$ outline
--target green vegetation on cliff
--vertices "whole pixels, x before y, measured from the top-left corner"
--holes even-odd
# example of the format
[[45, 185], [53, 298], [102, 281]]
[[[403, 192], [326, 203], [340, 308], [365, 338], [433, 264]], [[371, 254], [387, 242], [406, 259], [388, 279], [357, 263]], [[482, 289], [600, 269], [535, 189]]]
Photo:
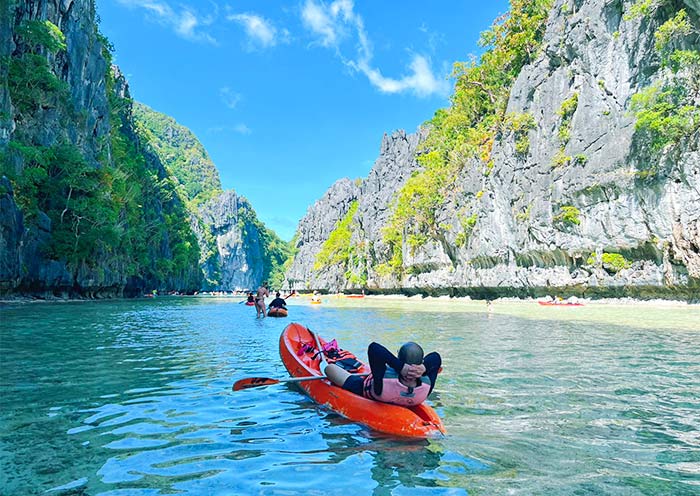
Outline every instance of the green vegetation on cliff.
[[[383, 271], [402, 272], [402, 245], [405, 238], [409, 245], [414, 247], [433, 239], [438, 239], [446, 226], [438, 225], [436, 214], [448, 198], [457, 193], [454, 185], [457, 174], [468, 164], [480, 167], [487, 176], [493, 167], [491, 152], [495, 140], [500, 138], [504, 128], [513, 136], [518, 153], [525, 154], [529, 146], [526, 133], [535, 126], [531, 116], [506, 116], [506, 106], [512, 85], [523, 66], [533, 61], [538, 52], [552, 0], [512, 0], [510, 12], [497, 20], [490, 29], [482, 33], [479, 43], [486, 50], [479, 60], [455, 64], [453, 76], [457, 79], [449, 108], [438, 110], [432, 120], [427, 123], [430, 133], [424, 144], [424, 152], [418, 159], [423, 168], [409, 179], [397, 195], [391, 220], [384, 232], [384, 239], [391, 249], [391, 260], [383, 267]], [[473, 230], [471, 223], [466, 229]]]
[[258, 219], [256, 214], [252, 207], [246, 200], [242, 199], [240, 203], [238, 212], [239, 226], [241, 228], [243, 238], [247, 235], [246, 229], [252, 228], [258, 231], [262, 248], [263, 276], [263, 280], [267, 280], [272, 288], [281, 288], [284, 280], [285, 265], [292, 256], [292, 245], [279, 238], [275, 232], [269, 229]]
[[32, 135], [23, 128], [40, 119], [48, 109], [71, 117], [75, 114], [67, 86], [53, 71], [50, 60], [66, 49], [65, 36], [51, 21], [25, 21], [17, 30], [18, 55], [10, 60], [8, 88], [16, 113], [14, 117], [18, 128], [3, 154], [2, 171], [13, 183], [16, 201], [29, 220], [36, 219], [41, 211], [51, 220], [52, 232], [51, 242], [42, 248], [46, 254], [55, 259], [64, 260], [75, 270], [83, 263], [90, 265], [94, 258], [113, 249], [118, 242], [117, 217], [114, 199], [103, 190], [104, 183], [110, 179], [108, 170], [100, 169], [89, 163], [79, 148], [68, 140], [66, 136], [60, 136], [54, 145], [43, 145], [35, 142]]
[[[2, 155], [2, 173], [12, 181], [16, 201], [25, 215], [25, 222], [31, 226], [43, 212], [51, 221], [50, 236], [41, 249], [48, 259], [63, 261], [74, 274], [86, 267], [102, 275], [107, 267], [125, 277], [139, 278], [152, 287], [166, 287], [187, 290], [197, 289], [198, 277], [191, 267], [196, 266], [199, 256], [198, 246], [187, 221], [187, 213], [171, 179], [149, 163], [137, 146], [131, 126], [131, 100], [117, 95], [115, 76], [111, 73], [109, 44], [96, 32], [92, 33], [98, 44], [102, 42], [107, 71], [105, 78], [111, 128], [108, 136], [91, 137], [79, 145], [74, 135], [89, 136], [84, 111], [77, 111], [67, 85], [55, 71], [53, 62], [67, 47], [64, 34], [50, 21], [26, 21], [15, 30], [16, 49], [10, 61], [8, 88], [15, 110], [16, 130]], [[50, 146], [37, 130], [54, 125], [56, 117], [73, 125], [51, 130], [55, 135]]]
[[[187, 275], [196, 272], [193, 268], [198, 267], [200, 253], [196, 238], [189, 225], [189, 215], [184, 202], [178, 193], [176, 181], [168, 174], [150, 167], [142, 151], [137, 148], [130, 124], [132, 101], [117, 94], [114, 90], [114, 76], [111, 72], [106, 76], [112, 126], [110, 132], [111, 151], [115, 172], [111, 187], [119, 201], [124, 222], [121, 227], [123, 252], [130, 255], [133, 273], [154, 285], [164, 284], [170, 288], [178, 286], [174, 281], [192, 279]], [[199, 276], [189, 282], [198, 284]], [[198, 289], [197, 285], [186, 289]]]
[[351, 226], [359, 204], [357, 201], [353, 201], [345, 216], [338, 222], [335, 228], [330, 234], [328, 238], [323, 244], [319, 253], [317, 255], [313, 268], [316, 272], [330, 265], [347, 264], [351, 250], [351, 239], [352, 231]]
[[629, 261], [622, 255], [618, 253], [609, 253], [603, 252], [599, 261], [596, 255], [592, 253], [586, 261], [587, 265], [595, 266], [599, 262], [601, 266], [612, 273], [616, 273], [620, 271], [631, 267], [632, 263]]
[[572, 226], [575, 225], [580, 225], [580, 212], [578, 208], [574, 206], [570, 205], [563, 205], [559, 207], [559, 213], [553, 217], [553, 222], [559, 224]]
[[59, 53], [65, 51], [66, 47], [64, 35], [59, 28], [49, 21], [25, 21], [17, 30], [18, 45], [23, 49], [20, 55], [11, 58], [9, 66], [8, 88], [17, 113], [16, 118], [20, 123], [27, 120], [39, 109], [56, 108], [70, 109], [68, 102], [69, 97], [67, 85], [54, 74], [49, 61]]
[[[217, 240], [210, 226], [202, 222], [199, 207], [206, 202], [215, 198], [223, 193], [219, 173], [202, 144], [190, 130], [179, 124], [171, 117], [155, 111], [140, 103], [134, 103], [134, 119], [137, 132], [142, 142], [151, 147], [169, 172], [172, 179], [177, 185], [177, 190], [187, 201], [189, 213], [198, 225], [201, 234], [200, 245], [201, 253], [199, 263], [208, 267], [206, 284], [210, 287], [220, 287], [220, 278], [223, 269], [218, 251]], [[283, 265], [290, 255], [291, 247], [260, 221], [252, 207], [245, 199], [239, 197], [238, 220], [237, 228], [241, 230], [241, 239], [248, 240], [259, 238], [262, 255], [263, 279], [267, 279], [275, 287], [280, 287], [284, 279]], [[243, 243], [247, 249], [254, 251], [256, 247]]]
[[143, 104], [136, 102], [133, 107], [134, 119], [137, 131], [143, 141], [153, 148], [171, 175], [183, 186], [187, 198], [197, 205], [221, 193], [222, 189], [218, 171], [202, 144], [190, 130], [179, 124], [171, 117], [155, 111]]
[[[655, 33], [655, 47], [662, 61], [663, 80], [643, 89], [633, 96], [631, 107], [637, 120], [635, 126], [635, 139], [647, 152], [646, 163], [651, 165], [642, 169], [637, 176], [646, 178], [655, 176], [657, 171], [655, 164], [659, 154], [671, 146], [678, 145], [681, 141], [697, 132], [700, 127], [700, 108], [697, 103], [700, 93], [700, 50], [686, 48], [690, 40], [697, 39], [700, 34], [700, 29], [693, 25], [686, 11], [682, 9], [660, 26]], [[656, 4], [652, 4], [643, 11], [647, 16]]]
[[367, 282], [367, 265], [363, 253], [364, 246], [356, 246], [352, 244], [353, 223], [360, 203], [356, 200], [351, 203], [347, 213], [337, 224], [324, 243], [316, 257], [313, 268], [314, 271], [322, 271], [329, 266], [339, 266], [345, 271], [344, 275], [348, 282], [356, 286], [365, 286]]

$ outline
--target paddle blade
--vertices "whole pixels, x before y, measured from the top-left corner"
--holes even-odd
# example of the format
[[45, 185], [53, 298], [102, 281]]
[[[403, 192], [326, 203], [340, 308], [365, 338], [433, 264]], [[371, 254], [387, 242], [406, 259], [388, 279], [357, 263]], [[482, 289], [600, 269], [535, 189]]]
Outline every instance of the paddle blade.
[[271, 385], [279, 383], [280, 381], [276, 379], [260, 377], [253, 377], [249, 378], [245, 378], [237, 381], [233, 384], [232, 391], [238, 391], [244, 389]]

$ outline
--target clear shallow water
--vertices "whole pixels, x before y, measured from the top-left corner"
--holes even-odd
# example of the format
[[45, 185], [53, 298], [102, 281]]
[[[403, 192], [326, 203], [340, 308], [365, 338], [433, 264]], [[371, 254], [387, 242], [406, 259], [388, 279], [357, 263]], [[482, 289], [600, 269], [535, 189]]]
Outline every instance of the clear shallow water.
[[[327, 299], [322, 306], [311, 306], [303, 299], [293, 301], [289, 319], [255, 319], [254, 310], [233, 299], [197, 298], [162, 298], [157, 300], [6, 305], [0, 308], [0, 494], [113, 495], [196, 494], [354, 494], [451, 494], [683, 495], [700, 494], [700, 308], [597, 306], [567, 309], [538, 307], [533, 303], [496, 303], [490, 316], [482, 303], [463, 303]], [[449, 436], [431, 441], [406, 441], [380, 436], [320, 408], [291, 386], [279, 385], [231, 393], [232, 381], [250, 375], [286, 377], [277, 349], [280, 331], [291, 321], [299, 321], [362, 356], [368, 342], [375, 339], [394, 349], [409, 338], [443, 354], [444, 372], [431, 399], [445, 421]]]

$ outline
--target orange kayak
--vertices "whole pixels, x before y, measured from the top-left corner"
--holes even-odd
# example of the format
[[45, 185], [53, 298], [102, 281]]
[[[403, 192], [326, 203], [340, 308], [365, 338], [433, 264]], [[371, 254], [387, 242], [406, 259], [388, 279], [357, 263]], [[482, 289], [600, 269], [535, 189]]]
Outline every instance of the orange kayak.
[[270, 317], [288, 317], [288, 313], [287, 309], [274, 307], [275, 308], [270, 308], [267, 315]]
[[321, 301], [311, 301], [311, 304], [321, 304]]
[[[426, 404], [408, 407], [379, 402], [359, 396], [336, 385], [325, 379], [298, 382], [298, 384], [313, 400], [350, 420], [367, 426], [376, 431], [397, 436], [416, 438], [435, 437], [445, 433], [444, 425], [434, 409]], [[286, 368], [292, 377], [323, 376], [320, 367], [320, 356], [314, 357], [316, 351], [304, 352], [301, 346], [310, 344], [316, 349], [313, 333], [301, 324], [293, 323], [285, 328], [280, 337], [279, 345], [281, 358]], [[369, 366], [364, 363], [359, 373], [370, 373]], [[319, 336], [321, 346], [326, 342]]]

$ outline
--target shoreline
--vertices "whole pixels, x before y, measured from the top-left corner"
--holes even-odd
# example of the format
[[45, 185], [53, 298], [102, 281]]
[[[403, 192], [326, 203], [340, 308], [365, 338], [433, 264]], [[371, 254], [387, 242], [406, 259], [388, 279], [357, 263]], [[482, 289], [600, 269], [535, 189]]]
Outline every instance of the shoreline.
[[[381, 294], [365, 294], [366, 301], [397, 301], [435, 303], [489, 303], [493, 304], [506, 303], [536, 303], [544, 298], [509, 296], [489, 299], [485, 298], [473, 298], [469, 296], [451, 296], [447, 295], [437, 296], [424, 296], [420, 294], [409, 295], [400, 293], [385, 293]], [[577, 297], [577, 301], [584, 305], [599, 306], [641, 306], [664, 307], [700, 307], [700, 301], [689, 301], [681, 299], [669, 299], [661, 298], [645, 299], [630, 297], [609, 297], [593, 298]], [[78, 297], [64, 298], [60, 297], [46, 298], [27, 296], [0, 297], [0, 305], [19, 304], [54, 303], [97, 302], [150, 300], [150, 297], [121, 297], [99, 298]], [[245, 295], [211, 295], [199, 294], [197, 295], [159, 295], [155, 299], [172, 298], [227, 298], [236, 299], [245, 298]], [[339, 293], [322, 294], [322, 298], [346, 298], [349, 294]], [[300, 297], [309, 297], [312, 293], [298, 293]]]
[[[539, 301], [543, 301], [543, 298], [525, 297], [500, 297], [492, 299], [476, 299], [468, 296], [462, 297], [439, 296], [437, 297], [430, 296], [424, 297], [417, 295], [410, 296], [398, 294], [392, 295], [369, 295], [368, 298], [375, 299], [438, 302], [477, 302], [482, 303], [491, 302], [492, 304], [503, 303], [535, 303]], [[669, 306], [700, 307], [700, 301], [696, 302], [660, 298], [652, 299], [642, 299], [630, 297], [583, 298], [577, 296], [577, 301], [587, 305], [630, 305]]]

